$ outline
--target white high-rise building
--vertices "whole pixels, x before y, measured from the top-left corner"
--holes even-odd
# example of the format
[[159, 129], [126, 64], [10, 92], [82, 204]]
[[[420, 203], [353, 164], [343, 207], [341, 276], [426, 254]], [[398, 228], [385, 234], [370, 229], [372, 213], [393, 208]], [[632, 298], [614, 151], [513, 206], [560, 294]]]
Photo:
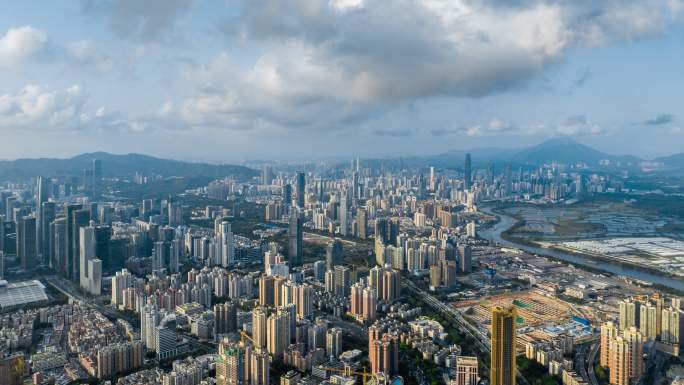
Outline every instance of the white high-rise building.
[[79, 241], [80, 250], [79, 261], [80, 287], [90, 293], [89, 280], [89, 265], [88, 261], [95, 258], [96, 250], [95, 229], [92, 225], [85, 227], [81, 227], [79, 231], [80, 238]]
[[112, 276], [112, 289], [111, 302], [113, 306], [118, 307], [123, 304], [124, 298], [123, 294], [124, 290], [133, 286], [133, 277], [127, 269], [122, 269], [121, 271], [117, 272], [113, 278]]
[[220, 264], [224, 267], [228, 267], [234, 260], [234, 239], [230, 223], [224, 220], [219, 226], [218, 239], [219, 254], [216, 256], [220, 258]]

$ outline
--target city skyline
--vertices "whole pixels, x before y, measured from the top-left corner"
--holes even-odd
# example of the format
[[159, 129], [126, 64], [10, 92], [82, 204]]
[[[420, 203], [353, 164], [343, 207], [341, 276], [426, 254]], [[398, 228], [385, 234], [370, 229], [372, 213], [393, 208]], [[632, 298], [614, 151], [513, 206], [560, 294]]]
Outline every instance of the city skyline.
[[[10, 2], [0, 17], [0, 128], [4, 141], [3, 158], [67, 156], [90, 151], [133, 152], [185, 160], [222, 161], [330, 156], [413, 155], [488, 147], [523, 148], [553, 137], [571, 137], [605, 152], [651, 158], [681, 151], [682, 130], [677, 103], [680, 85], [675, 76], [682, 63], [681, 18], [682, 3], [676, 0], [587, 3], [541, 1], [504, 4], [492, 1], [400, 1], [386, 8], [371, 0], [235, 2], [223, 5], [191, 0], [138, 2], [93, 0], [60, 5], [35, 2]], [[353, 28], [362, 23], [364, 32]]]

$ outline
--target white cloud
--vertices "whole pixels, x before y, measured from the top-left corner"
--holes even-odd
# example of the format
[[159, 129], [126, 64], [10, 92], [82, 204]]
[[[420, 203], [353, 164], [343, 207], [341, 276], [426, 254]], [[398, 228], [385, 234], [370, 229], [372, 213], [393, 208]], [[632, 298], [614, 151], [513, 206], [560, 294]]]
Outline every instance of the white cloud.
[[43, 54], [48, 45], [48, 38], [45, 32], [34, 28], [30, 26], [22, 26], [24, 27], [10, 28], [0, 39], [0, 66], [10, 66]]
[[[377, 0], [251, 0], [240, 2], [241, 14], [230, 23], [235, 38], [263, 49], [251, 65], [232, 63], [228, 54], [222, 54], [207, 64], [188, 71], [193, 94], [178, 103], [180, 115], [193, 124], [246, 128], [259, 123], [288, 128], [339, 128], [368, 119], [389, 109], [400, 108], [416, 100], [442, 96], [477, 97], [503, 91], [521, 84], [560, 60], [571, 47], [585, 45], [591, 46], [633, 39], [660, 33], [678, 11], [671, 0], [624, 1], [608, 0], [602, 2], [541, 0], [508, 2], [493, 0], [399, 0], [390, 2]], [[601, 129], [596, 126], [575, 123], [549, 128], [559, 135], [593, 134]], [[468, 127], [464, 133], [472, 136], [485, 135], [514, 129], [496, 122], [489, 125]]]
[[74, 85], [62, 90], [55, 90], [43, 85], [29, 84], [16, 93], [0, 95], [0, 130], [34, 130], [75, 131], [84, 129], [130, 131], [133, 124], [116, 112], [108, 112], [104, 107], [90, 108], [87, 98], [79, 85]]

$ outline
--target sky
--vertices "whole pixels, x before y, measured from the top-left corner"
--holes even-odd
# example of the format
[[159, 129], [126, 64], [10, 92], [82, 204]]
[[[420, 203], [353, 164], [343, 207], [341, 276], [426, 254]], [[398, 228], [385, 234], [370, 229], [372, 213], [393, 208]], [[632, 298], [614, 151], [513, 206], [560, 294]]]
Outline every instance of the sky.
[[109, 0], [55, 1], [5, 0], [0, 15], [0, 160], [27, 157], [66, 157], [85, 152], [139, 153], [178, 159], [233, 163], [257, 159], [315, 159], [331, 157], [385, 157], [432, 154], [483, 147], [527, 147], [555, 137], [568, 137], [611, 154], [633, 154], [647, 159], [684, 151], [684, 123], [681, 110], [684, 81], [684, 0]]

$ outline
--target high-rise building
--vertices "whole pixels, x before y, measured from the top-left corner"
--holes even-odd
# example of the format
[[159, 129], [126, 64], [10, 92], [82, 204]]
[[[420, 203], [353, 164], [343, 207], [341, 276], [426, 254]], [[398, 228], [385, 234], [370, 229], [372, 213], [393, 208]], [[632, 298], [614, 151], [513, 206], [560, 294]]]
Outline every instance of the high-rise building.
[[95, 243], [95, 228], [92, 226], [81, 227], [79, 230], [79, 271], [80, 273], [79, 280], [81, 288], [89, 292], [90, 290], [90, 283], [88, 273], [88, 265], [89, 261], [96, 258], [95, 251], [96, 250]]
[[657, 339], [657, 328], [656, 326], [657, 318], [656, 314], [657, 310], [655, 305], [651, 303], [646, 303], [640, 306], [640, 314], [639, 316], [640, 330], [644, 337], [654, 341]]
[[608, 368], [610, 364], [610, 350], [612, 341], [618, 336], [618, 331], [617, 327], [614, 323], [609, 321], [602, 324], [601, 328], [600, 345], [600, 365], [605, 368]]
[[21, 217], [17, 223], [16, 230], [16, 250], [18, 258], [19, 258], [22, 270], [27, 271], [35, 268], [37, 260], [36, 245], [36, 217]]
[[334, 267], [343, 263], [343, 248], [342, 243], [339, 239], [335, 238], [327, 244], [326, 251], [326, 269], [329, 270], [333, 269]]
[[682, 310], [670, 307], [662, 310], [661, 331], [661, 338], [662, 342], [670, 344], [680, 344], [681, 340], [681, 331], [684, 326], [684, 313]]
[[610, 353], [609, 378], [610, 385], [631, 385], [636, 384], [643, 371], [643, 337], [636, 327], [631, 327], [623, 331], [623, 336], [616, 337], [611, 343]]
[[460, 272], [465, 273], [470, 273], [472, 270], [472, 253], [471, 249], [469, 245], [461, 245], [458, 247], [459, 253], [459, 268]]
[[257, 349], [251, 354], [250, 371], [250, 385], [269, 385], [270, 383], [269, 370], [270, 372], [270, 358], [268, 352], [262, 349]]
[[313, 312], [313, 305], [314, 289], [307, 284], [300, 285], [294, 286], [293, 291], [294, 303], [296, 307], [297, 316], [301, 318], [306, 318], [310, 316]]
[[304, 208], [305, 204], [305, 197], [306, 193], [305, 191], [306, 185], [305, 174], [302, 172], [298, 172], [296, 175], [296, 192], [297, 206], [300, 208]]
[[348, 190], [344, 189], [340, 191], [339, 219], [340, 223], [339, 232], [341, 236], [346, 237], [349, 232], [350, 222], [349, 199], [349, 195]]
[[640, 307], [640, 302], [631, 299], [627, 299], [619, 302], [619, 314], [620, 330], [625, 330], [631, 327], [639, 327]]
[[327, 331], [326, 336], [326, 352], [328, 357], [332, 357], [339, 358], [339, 357], [343, 350], [342, 347], [342, 341], [343, 333], [341, 329], [337, 328], [332, 328]]
[[78, 263], [77, 261], [78, 255], [74, 255], [74, 249], [75, 235], [79, 235], [78, 230], [74, 230], [74, 213], [82, 209], [82, 205], [78, 204], [66, 204], [64, 208], [66, 221], [64, 241], [65, 241], [64, 246], [65, 250], [64, 254], [65, 260], [65, 268], [64, 272], [66, 276], [72, 279], [77, 279], [78, 276], [74, 276], [74, 271], [78, 269]]
[[303, 254], [303, 235], [302, 220], [298, 212], [293, 212], [290, 216], [288, 231], [288, 258], [291, 266], [298, 266], [302, 264]]
[[290, 315], [284, 312], [278, 312], [268, 317], [267, 322], [267, 348], [269, 353], [276, 359], [281, 358], [286, 349], [289, 345], [290, 341]]
[[383, 373], [388, 376], [390, 376], [398, 371], [399, 361], [399, 339], [395, 334], [386, 333], [379, 337], [376, 332], [371, 332], [369, 327], [369, 358], [372, 374]]
[[367, 211], [365, 207], [359, 207], [356, 211], [356, 217], [358, 237], [361, 239], [368, 239], [368, 216]]
[[346, 267], [337, 265], [334, 269], [334, 290], [335, 294], [342, 296], [346, 296], [350, 294], [351, 283], [350, 280], [350, 269]]
[[247, 353], [244, 348], [236, 344], [230, 344], [232, 345], [224, 349], [218, 356], [216, 364], [216, 385], [245, 385], [249, 384], [248, 378], [250, 374], [248, 369], [250, 365], [249, 359], [251, 358], [251, 354], [245, 354]]
[[401, 276], [400, 271], [389, 268], [385, 268], [382, 277], [382, 291], [380, 297], [383, 301], [390, 302], [395, 300], [400, 297], [401, 293]]
[[90, 210], [84, 209], [74, 210], [72, 214], [72, 228], [71, 243], [73, 260], [72, 269], [72, 276], [73, 280], [79, 281], [80, 277], [80, 228], [88, 226], [90, 221]]
[[471, 157], [470, 153], [465, 154], [464, 175], [464, 186], [466, 190], [470, 190], [472, 186], [472, 170]]
[[214, 334], [216, 338], [219, 335], [234, 332], [237, 330], [237, 306], [233, 301], [222, 303], [214, 306]]
[[275, 298], [274, 293], [275, 276], [262, 275], [259, 279], [259, 306], [274, 306], [274, 302]]
[[50, 247], [51, 235], [50, 229], [52, 223], [56, 217], [56, 206], [54, 202], [43, 202], [41, 208], [39, 215], [41, 220], [37, 224], [40, 233], [38, 238], [40, 246], [39, 245], [40, 250], [41, 262], [53, 268], [53, 262], [54, 256]]
[[[43, 239], [43, 234], [49, 224], [44, 224], [43, 219], [43, 204], [48, 201], [48, 182], [46, 178], [39, 176], [37, 182], [36, 207], [36, 234], [35, 238], [37, 243], [36, 248], [36, 253], [42, 263], [47, 261], [45, 254]], [[54, 209], [53, 211], [53, 218], [54, 216]]]
[[517, 313], [515, 307], [511, 307], [506, 309], [498, 306], [492, 309], [491, 330], [491, 364], [490, 381], [491, 385], [516, 385], [516, 323]]
[[93, 159], [93, 169], [92, 176], [93, 180], [92, 183], [93, 197], [99, 197], [102, 191], [102, 161], [98, 159]]
[[267, 344], [267, 322], [268, 316], [265, 308], [257, 307], [252, 312], [252, 340], [255, 348], [266, 348]]
[[282, 189], [282, 198], [284, 205], [289, 206], [292, 204], [292, 186], [289, 184], [285, 184]]
[[469, 356], [458, 356], [456, 364], [457, 370], [456, 385], [477, 385], [479, 379], [478, 372], [478, 358]]

